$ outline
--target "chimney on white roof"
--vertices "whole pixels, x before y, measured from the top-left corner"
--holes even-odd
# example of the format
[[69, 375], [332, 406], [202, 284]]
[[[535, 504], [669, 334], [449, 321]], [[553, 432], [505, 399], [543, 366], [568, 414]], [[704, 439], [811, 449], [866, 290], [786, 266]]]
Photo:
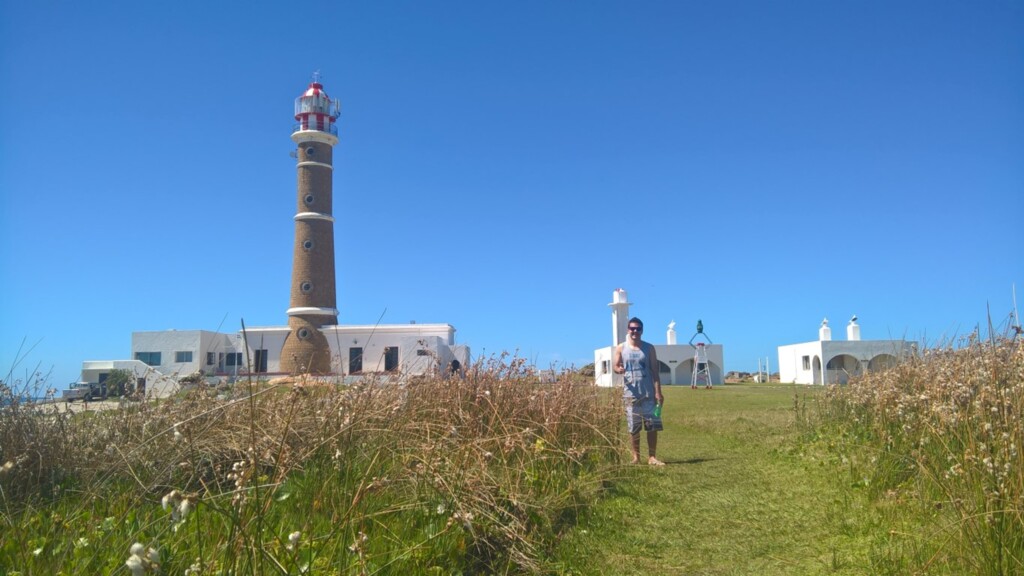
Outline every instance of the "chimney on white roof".
[[827, 318], [824, 318], [819, 329], [819, 341], [831, 341], [831, 330], [828, 325], [828, 321]]
[[858, 316], [853, 315], [847, 327], [847, 339], [850, 341], [861, 341], [860, 331], [860, 327], [856, 322]]

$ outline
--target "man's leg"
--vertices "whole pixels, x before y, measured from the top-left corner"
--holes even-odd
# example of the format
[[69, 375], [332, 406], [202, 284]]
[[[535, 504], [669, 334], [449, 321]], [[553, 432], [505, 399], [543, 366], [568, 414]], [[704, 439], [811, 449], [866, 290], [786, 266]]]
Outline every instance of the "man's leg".
[[631, 435], [631, 447], [633, 455], [632, 461], [633, 465], [639, 463], [640, 457], [640, 435], [639, 431], [636, 433]]
[[657, 440], [658, 431], [649, 430], [647, 433], [647, 440], [649, 455], [649, 464], [654, 465], [663, 465], [665, 464], [656, 458]]

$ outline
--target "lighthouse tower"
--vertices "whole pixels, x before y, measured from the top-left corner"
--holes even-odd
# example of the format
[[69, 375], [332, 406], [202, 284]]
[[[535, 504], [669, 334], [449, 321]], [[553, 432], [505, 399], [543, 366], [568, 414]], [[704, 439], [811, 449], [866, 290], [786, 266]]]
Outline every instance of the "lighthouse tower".
[[327, 374], [331, 372], [331, 349], [319, 327], [337, 324], [335, 265], [332, 206], [333, 146], [338, 143], [336, 120], [340, 112], [340, 101], [331, 100], [316, 76], [305, 92], [295, 100], [295, 125], [291, 138], [297, 145], [297, 207], [295, 217], [295, 234], [288, 320], [289, 331], [281, 353], [281, 371], [291, 373]]

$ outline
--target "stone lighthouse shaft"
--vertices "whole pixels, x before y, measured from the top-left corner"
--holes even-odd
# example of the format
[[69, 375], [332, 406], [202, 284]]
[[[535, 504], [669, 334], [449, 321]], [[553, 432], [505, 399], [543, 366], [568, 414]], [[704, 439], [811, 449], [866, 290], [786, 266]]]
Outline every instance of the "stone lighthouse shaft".
[[333, 146], [338, 143], [336, 120], [340, 112], [340, 101], [330, 99], [319, 82], [314, 80], [303, 94], [295, 100], [295, 125], [291, 138], [297, 145], [297, 208], [295, 216], [295, 234], [288, 320], [289, 331], [281, 352], [281, 371], [289, 373], [327, 374], [331, 372], [331, 349], [320, 327], [337, 324], [333, 218], [332, 209]]

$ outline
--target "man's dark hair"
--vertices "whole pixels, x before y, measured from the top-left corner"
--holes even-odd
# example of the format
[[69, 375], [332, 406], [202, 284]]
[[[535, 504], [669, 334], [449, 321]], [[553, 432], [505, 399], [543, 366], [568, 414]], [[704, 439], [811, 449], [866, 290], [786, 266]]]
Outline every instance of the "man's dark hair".
[[639, 325], [640, 328], [643, 329], [643, 323], [639, 318], [635, 317], [633, 317], [628, 321], [627, 325], [636, 323], [635, 324]]

